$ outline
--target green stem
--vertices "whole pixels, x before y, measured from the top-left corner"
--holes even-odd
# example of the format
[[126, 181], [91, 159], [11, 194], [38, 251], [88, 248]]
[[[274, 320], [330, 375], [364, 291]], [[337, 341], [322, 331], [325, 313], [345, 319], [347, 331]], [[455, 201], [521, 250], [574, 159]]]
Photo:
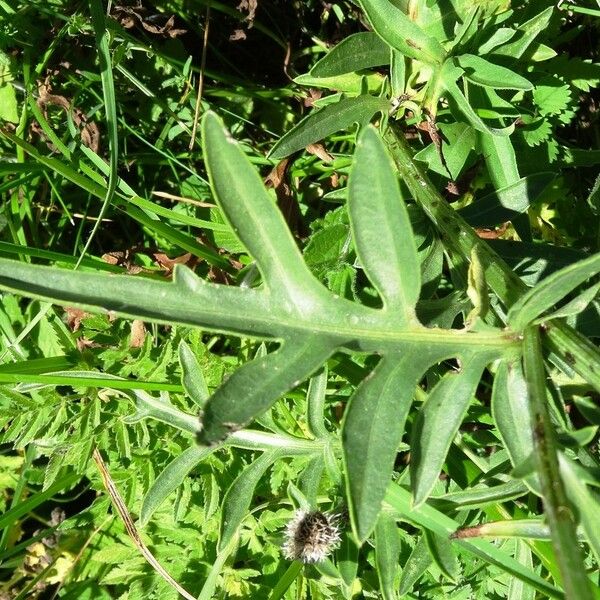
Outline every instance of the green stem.
[[524, 371], [526, 376], [531, 420], [534, 430], [534, 446], [535, 460], [544, 503], [544, 510], [549, 527], [553, 546], [563, 579], [563, 584], [566, 599], [581, 600], [594, 598], [585, 569], [581, 552], [577, 540], [576, 524], [573, 512], [569, 504], [559, 470], [557, 448], [554, 432], [547, 409], [546, 396], [546, 375], [544, 367], [540, 335], [537, 327], [529, 327], [524, 332], [523, 351]]
[[[400, 176], [417, 202], [437, 228], [447, 250], [461, 259], [465, 267], [473, 248], [477, 246], [477, 251], [484, 270], [487, 284], [504, 304], [508, 308], [519, 299], [527, 289], [526, 285], [491, 247], [478, 237], [476, 233], [448, 203], [436, 189], [428, 178], [413, 160], [411, 150], [401, 133], [390, 126], [384, 137], [394, 160]], [[569, 356], [565, 357], [565, 347], [573, 355], [572, 349], [576, 348], [578, 359], [571, 365], [575, 371], [600, 391], [600, 351], [588, 342], [586, 338], [564, 323], [556, 321], [549, 331], [548, 339], [555, 351], [569, 363]]]

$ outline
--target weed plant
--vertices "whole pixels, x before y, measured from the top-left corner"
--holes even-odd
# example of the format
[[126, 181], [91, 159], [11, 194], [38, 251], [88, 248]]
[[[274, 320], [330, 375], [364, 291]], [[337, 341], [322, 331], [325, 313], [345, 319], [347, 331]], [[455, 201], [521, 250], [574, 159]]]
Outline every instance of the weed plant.
[[600, 337], [600, 197], [598, 7], [592, 3], [376, 0], [210, 2], [194, 0], [119, 3], [27, 0], [0, 1], [0, 174], [0, 599], [339, 599], [368, 598], [474, 599], [599, 598], [599, 515]]

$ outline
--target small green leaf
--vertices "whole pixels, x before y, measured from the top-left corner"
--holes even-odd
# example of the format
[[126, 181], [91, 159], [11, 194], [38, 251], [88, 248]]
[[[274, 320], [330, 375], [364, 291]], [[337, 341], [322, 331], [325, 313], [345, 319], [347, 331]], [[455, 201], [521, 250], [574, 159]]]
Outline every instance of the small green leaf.
[[512, 361], [503, 361], [499, 366], [495, 376], [491, 402], [492, 415], [501, 438], [511, 460], [511, 464], [515, 467], [523, 463], [533, 453], [533, 427], [530, 420], [527, 387], [522, 368], [520, 359]]
[[433, 561], [423, 534], [419, 538], [403, 568], [398, 591], [400, 597], [404, 597], [413, 587]]
[[178, 351], [180, 364], [182, 371], [182, 384], [187, 394], [201, 410], [209, 396], [209, 391], [200, 366], [195, 356], [189, 346], [182, 340], [179, 345]]
[[464, 70], [464, 76], [471, 81], [479, 85], [487, 86], [498, 89], [529, 90], [533, 90], [533, 85], [528, 80], [509, 69], [492, 63], [480, 57], [470, 54], [463, 54], [455, 59], [460, 67]]
[[375, 32], [360, 32], [347, 37], [328, 52], [326, 56], [319, 60], [311, 69], [310, 75], [316, 77], [330, 77], [346, 73], [389, 64], [390, 60], [390, 48]]
[[19, 123], [18, 106], [15, 91], [13, 87], [10, 83], [3, 83], [0, 87], [0, 121], [7, 121], [13, 123]]
[[508, 319], [512, 327], [518, 331], [523, 329], [530, 323], [563, 298], [574, 289], [600, 272], [600, 252], [586, 259], [579, 261], [556, 272], [544, 279], [520, 298], [511, 308], [508, 314]]
[[453, 107], [463, 114], [472, 127], [479, 131], [493, 135], [501, 135], [506, 136], [511, 134], [514, 130], [514, 125], [500, 129], [489, 127], [476, 112], [463, 92], [457, 83], [457, 81], [465, 71], [454, 63], [455, 59], [451, 60], [449, 59], [444, 64], [442, 68], [441, 77], [442, 84], [453, 102]]
[[475, 355], [464, 362], [461, 371], [448, 373], [434, 387], [418, 415], [413, 428], [411, 447], [412, 457], [410, 465], [411, 479], [415, 505], [418, 506], [426, 500], [439, 476], [451, 444], [462, 422], [477, 386], [484, 367], [487, 361], [480, 356]]
[[172, 492], [173, 492], [181, 485], [185, 478], [194, 467], [211, 454], [215, 449], [193, 446], [188, 448], [180, 455], [175, 458], [159, 475], [147, 492], [143, 500], [139, 520], [142, 527], [147, 524], [154, 513]]
[[584, 311], [591, 302], [597, 297], [600, 290], [600, 282], [599, 282], [584, 291], [571, 301], [556, 311], [547, 316], [542, 320], [550, 320], [558, 318], [573, 316], [577, 315]]
[[395, 581], [399, 568], [399, 559], [401, 548], [399, 533], [395, 518], [388, 511], [382, 511], [379, 516], [375, 530], [375, 558], [378, 577], [380, 584], [380, 590], [384, 600], [397, 600]]
[[453, 582], [457, 582], [459, 575], [459, 563], [451, 542], [447, 536], [441, 536], [436, 534], [428, 529], [424, 529], [423, 533], [426, 541], [429, 552], [433, 560], [447, 578]]
[[574, 467], [574, 463], [563, 454], [559, 454], [560, 471], [564, 482], [567, 494], [571, 501], [576, 506], [579, 513], [579, 520], [583, 529], [584, 533], [597, 562], [600, 562], [600, 529], [598, 526], [598, 516], [600, 509], [600, 504], [595, 496], [591, 493], [586, 484], [579, 475]]
[[312, 435], [316, 438], [321, 438], [326, 439], [329, 435], [324, 422], [324, 412], [328, 374], [327, 364], [320, 371], [310, 379], [307, 395], [307, 424]]
[[[438, 127], [442, 133], [442, 155], [453, 179], [457, 180], [466, 164], [470, 154], [474, 152], [476, 133], [472, 127], [464, 123], [452, 123], [446, 124], [438, 123]], [[441, 159], [440, 153], [433, 142], [415, 155], [415, 160], [426, 162], [429, 169], [448, 178], [448, 172]], [[497, 136], [492, 136], [497, 140]]]
[[339, 548], [336, 552], [336, 563], [340, 574], [346, 586], [351, 587], [356, 577], [358, 569], [358, 562], [359, 548], [348, 531], [342, 535], [342, 540]]
[[377, 34], [388, 44], [410, 58], [430, 64], [441, 64], [445, 57], [445, 50], [436, 39], [426, 34], [417, 23], [411, 20], [403, 11], [388, 0], [361, 0], [359, 2]]
[[259, 481], [269, 467], [282, 455], [280, 450], [275, 449], [266, 452], [245, 468], [241, 472], [231, 485], [224, 496], [218, 548], [221, 553], [233, 538], [243, 520], [247, 516], [254, 492]]
[[518, 34], [514, 40], [497, 47], [493, 50], [492, 54], [502, 56], [510, 57], [516, 59], [521, 58], [537, 36], [547, 28], [555, 8], [554, 6], [550, 6], [517, 28]]
[[278, 159], [283, 158], [342, 129], [346, 129], [355, 123], [367, 124], [376, 112], [386, 113], [390, 104], [386, 99], [369, 95], [363, 95], [352, 98], [345, 98], [334, 104], [329, 105], [317, 111], [313, 111], [277, 142], [269, 154], [269, 158]]
[[367, 275], [382, 298], [385, 308], [395, 317], [399, 317], [408, 323], [414, 320], [414, 309], [420, 293], [420, 266], [409, 217], [401, 195], [393, 164], [375, 127], [367, 127], [359, 137], [348, 185], [349, 189], [348, 208], [357, 254]]
[[292, 340], [286, 341], [280, 349], [263, 357], [256, 358], [236, 370], [215, 392], [208, 400], [201, 418], [202, 428], [198, 435], [199, 442], [210, 446], [221, 441], [234, 431], [241, 429], [266, 410], [283, 394], [303, 381], [325, 361], [333, 351], [333, 347], [325, 341], [314, 336], [298, 337]]

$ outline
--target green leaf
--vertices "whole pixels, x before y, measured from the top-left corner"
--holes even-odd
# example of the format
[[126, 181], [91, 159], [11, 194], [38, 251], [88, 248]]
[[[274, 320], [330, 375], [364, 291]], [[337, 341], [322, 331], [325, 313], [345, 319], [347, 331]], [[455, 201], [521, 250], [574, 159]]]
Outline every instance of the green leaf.
[[552, 171], [533, 174], [519, 179], [515, 182], [495, 190], [494, 192], [476, 200], [459, 211], [462, 217], [473, 227], [490, 227], [508, 221], [515, 217], [515, 213], [523, 213], [540, 198], [556, 175]]
[[367, 538], [375, 526], [381, 507], [381, 503], [391, 480], [396, 456], [404, 431], [404, 426], [412, 401], [415, 388], [425, 369], [431, 362], [431, 357], [418, 352], [416, 348], [407, 348], [403, 354], [384, 356], [369, 377], [360, 384], [346, 408], [342, 430], [342, 436], [346, 474], [346, 482], [350, 516], [353, 530], [361, 543]]
[[453, 582], [457, 582], [459, 578], [459, 573], [460, 567], [452, 544], [447, 536], [441, 536], [425, 528], [424, 534], [429, 552], [433, 560], [447, 578]]
[[478, 354], [465, 360], [460, 372], [449, 372], [434, 387], [418, 415], [414, 425], [411, 444], [412, 456], [410, 465], [411, 479], [415, 506], [420, 505], [426, 500], [437, 481], [451, 444], [462, 422], [477, 386], [482, 372], [487, 361]]
[[414, 309], [420, 293], [420, 266], [409, 217], [401, 196], [398, 183], [391, 160], [375, 128], [367, 127], [359, 136], [349, 181], [348, 209], [357, 254], [367, 275], [382, 298], [386, 311], [407, 323], [414, 321]]
[[471, 81], [479, 85], [488, 86], [496, 89], [533, 90], [533, 85], [528, 80], [509, 69], [492, 63], [480, 57], [470, 54], [464, 54], [459, 56], [455, 59], [457, 63], [464, 71], [464, 76]]
[[200, 442], [208, 445], [220, 442], [233, 432], [242, 428], [267, 409], [283, 394], [299, 384], [316, 370], [333, 353], [334, 347], [316, 336], [297, 337], [293, 340], [288, 341], [277, 351], [249, 362], [238, 369], [219, 387], [206, 403], [201, 419], [202, 428], [198, 436]]
[[[438, 127], [442, 133], [442, 154], [448, 169], [453, 180], [457, 180], [475, 146], [476, 136], [475, 130], [467, 124], [461, 123], [452, 123], [446, 124], [438, 123]], [[448, 179], [448, 172], [441, 159], [440, 153], [433, 142], [415, 155], [415, 160], [426, 162], [429, 169]], [[490, 136], [496, 140], [498, 136]]]
[[535, 82], [536, 84], [533, 93], [533, 100], [539, 108], [538, 113], [544, 116], [550, 116], [559, 114], [568, 108], [571, 102], [571, 88], [560, 79], [554, 76], [547, 76]]
[[18, 107], [15, 90], [11, 83], [3, 83], [0, 87], [0, 121], [7, 121], [13, 123], [19, 123]]
[[[535, 600], [535, 589], [516, 578], [512, 578], [509, 584], [507, 595], [507, 600]], [[528, 544], [521, 540], [517, 540], [516, 544], [515, 557], [520, 563], [529, 568], [533, 567], [532, 553]]]
[[216, 114], [208, 112], [202, 120], [202, 130], [205, 162], [214, 195], [236, 234], [254, 258], [265, 279], [265, 285], [270, 288], [276, 287], [290, 295], [294, 288], [316, 283], [309, 271], [280, 211], [273, 210], [274, 200], [266, 190], [258, 173], [250, 164], [240, 147], [230, 138]]
[[463, 539], [477, 537], [506, 538], [516, 538], [533, 539], [550, 540], [550, 529], [547, 523], [540, 519], [516, 519], [512, 520], [508, 520], [487, 522], [483, 524], [459, 529], [451, 536], [455, 539]]
[[517, 28], [517, 34], [513, 40], [500, 46], [495, 48], [492, 53], [493, 55], [504, 56], [516, 59], [521, 58], [537, 36], [547, 28], [555, 8], [554, 6], [550, 6]]
[[510, 135], [514, 130], [514, 125], [500, 129], [489, 127], [476, 112], [463, 92], [456, 81], [464, 74], [464, 70], [455, 64], [456, 59], [450, 59], [445, 61], [441, 71], [441, 81], [444, 88], [450, 96], [454, 104], [454, 108], [462, 113], [471, 126], [479, 131], [493, 135]]
[[501, 438], [510, 458], [511, 464], [516, 467], [524, 462], [533, 453], [533, 425], [530, 421], [527, 387], [522, 368], [520, 359], [511, 361], [503, 361], [499, 366], [496, 373], [493, 386], [491, 404], [492, 414]]
[[571, 301], [546, 317], [541, 320], [547, 320], [578, 315], [585, 310], [588, 306], [598, 295], [600, 291], [600, 282], [599, 282], [584, 291]]
[[559, 458], [561, 475], [564, 481], [567, 494], [572, 502], [577, 508], [579, 515], [579, 520], [583, 529], [586, 538], [595, 557], [597, 562], [600, 562], [600, 530], [598, 527], [598, 516], [600, 508], [600, 504], [594, 495], [591, 493], [586, 484], [581, 478], [574, 468], [574, 463], [564, 455], [560, 453]]
[[390, 104], [386, 99], [369, 95], [361, 95], [353, 98], [346, 98], [311, 113], [303, 119], [277, 142], [268, 155], [273, 159], [281, 159], [340, 130], [346, 129], [355, 123], [367, 124], [376, 112], [380, 112], [385, 114]]
[[223, 551], [233, 538], [243, 520], [247, 516], [254, 492], [259, 481], [269, 467], [282, 455], [280, 450], [271, 450], [263, 453], [260, 457], [244, 468], [231, 485], [224, 496], [223, 502], [219, 544], [219, 552]]
[[375, 530], [375, 555], [376, 567], [382, 596], [384, 600], [397, 600], [395, 581], [399, 568], [399, 559], [401, 548], [400, 538], [396, 520], [391, 514], [386, 511], [382, 511], [378, 518]]
[[310, 379], [307, 395], [307, 423], [311, 434], [316, 438], [321, 438], [326, 439], [329, 435], [324, 422], [324, 413], [328, 374], [327, 364], [325, 364], [319, 373], [318, 373]]
[[179, 345], [178, 349], [179, 359], [182, 371], [182, 384], [187, 394], [201, 410], [209, 396], [209, 391], [200, 366], [195, 356], [189, 346], [182, 340]]
[[[560, 590], [550, 584], [531, 569], [523, 566], [503, 550], [484, 540], [474, 539], [466, 539], [453, 542], [469, 553], [478, 557], [490, 564], [496, 565], [503, 570], [533, 586], [542, 593], [545, 597], [563, 599], [564, 595]], [[401, 517], [422, 527], [428, 529], [441, 536], [447, 536], [453, 533], [458, 529], [459, 525], [456, 521], [425, 503], [416, 507], [411, 501], [411, 493], [393, 482], [390, 486], [386, 495], [386, 501]], [[428, 553], [423, 541], [424, 550], [427, 555]]]
[[441, 64], [445, 57], [445, 50], [436, 39], [428, 35], [398, 7], [388, 0], [360, 0], [359, 2], [377, 34], [388, 44], [408, 57], [430, 64]]
[[404, 597], [413, 587], [423, 574], [429, 567], [433, 561], [426, 542], [425, 536], [421, 535], [418, 540], [405, 564], [404, 564], [400, 581], [398, 593], [400, 597]]
[[211, 454], [215, 449], [193, 446], [188, 448], [181, 454], [174, 459], [160, 474], [149, 489], [143, 499], [139, 520], [142, 527], [148, 523], [154, 513], [161, 505], [171, 493], [175, 491], [183, 482], [185, 478], [193, 468]]
[[336, 552], [336, 563], [343, 582], [350, 588], [356, 578], [358, 567], [359, 548], [352, 537], [348, 532], [342, 535], [342, 540], [339, 548]]
[[512, 327], [518, 331], [523, 329], [530, 323], [555, 304], [561, 300], [574, 289], [600, 272], [600, 252], [589, 258], [570, 265], [547, 277], [521, 297], [511, 308], [508, 314], [508, 319]]
[[342, 74], [361, 70], [377, 66], [390, 64], [390, 48], [375, 32], [360, 32], [347, 37], [332, 49], [311, 68], [310, 75], [316, 77], [331, 77]]

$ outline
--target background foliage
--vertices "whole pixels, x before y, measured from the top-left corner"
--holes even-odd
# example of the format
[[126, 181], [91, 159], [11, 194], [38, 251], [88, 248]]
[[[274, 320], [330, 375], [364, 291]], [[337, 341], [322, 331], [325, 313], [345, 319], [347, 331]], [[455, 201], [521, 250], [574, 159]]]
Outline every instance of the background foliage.
[[[101, 2], [0, 2], [0, 115], [3, 135], [1, 239], [0, 306], [0, 504], [0, 598], [178, 598], [178, 593], [143, 557], [106, 492], [96, 448], [145, 544], [174, 580], [195, 597], [288, 598], [416, 597], [420, 598], [598, 597], [598, 354], [598, 222], [597, 6], [455, 2], [448, 11], [440, 3], [379, 1], [216, 3], [175, 1], [112, 6], [107, 20]], [[340, 512], [344, 539], [331, 559], [308, 568], [282, 559], [283, 530], [296, 506]], [[211, 108], [240, 144], [232, 146], [214, 115], [197, 122]], [[38, 263], [70, 270], [42, 270]]]

